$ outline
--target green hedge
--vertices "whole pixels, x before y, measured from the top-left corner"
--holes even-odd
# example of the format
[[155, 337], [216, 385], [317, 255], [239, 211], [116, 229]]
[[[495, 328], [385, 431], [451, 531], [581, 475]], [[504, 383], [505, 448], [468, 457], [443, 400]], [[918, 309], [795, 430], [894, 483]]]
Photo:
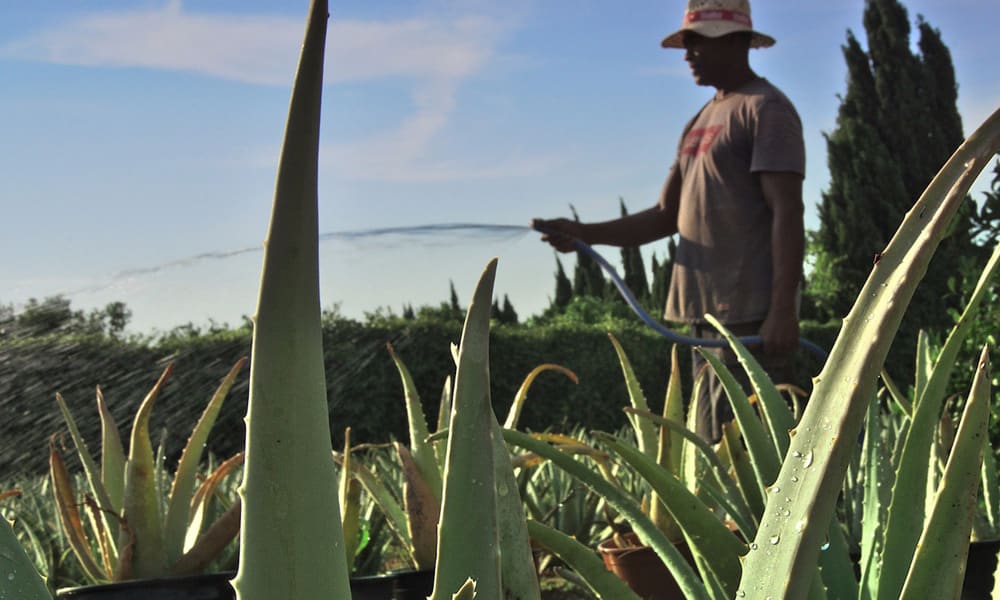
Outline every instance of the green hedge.
[[[0, 425], [0, 479], [46, 469], [48, 436], [65, 430], [53, 397], [60, 391], [79, 421], [92, 452], [98, 453], [99, 435], [94, 388], [99, 385], [125, 437], [137, 407], [168, 361], [174, 361], [174, 372], [153, 410], [153, 431], [164, 431], [168, 460], [176, 458], [201, 411], [223, 376], [240, 357], [249, 354], [250, 336], [246, 330], [226, 331], [151, 345], [96, 337], [54, 337], [0, 341], [0, 402], [5, 416]], [[502, 420], [525, 376], [540, 363], [556, 363], [573, 370], [581, 379], [577, 386], [558, 372], [545, 373], [534, 382], [520, 425], [530, 430], [565, 429], [578, 423], [594, 429], [615, 430], [626, 424], [621, 408], [629, 401], [615, 353], [607, 336], [609, 328], [624, 345], [653, 409], [661, 407], [669, 368], [669, 343], [637, 321], [615, 321], [601, 325], [563, 324], [527, 327], [496, 325], [491, 340], [492, 399]], [[461, 323], [435, 320], [391, 320], [366, 324], [339, 318], [327, 323], [324, 338], [333, 443], [341, 445], [344, 426], [351, 425], [353, 442], [377, 442], [406, 438], [406, 420], [400, 378], [384, 345], [389, 341], [412, 373], [428, 417], [433, 424], [445, 378], [455, 371], [449, 347], [460, 339]], [[243, 373], [230, 393], [211, 437], [210, 450], [226, 457], [242, 448], [249, 373]], [[804, 335], [828, 349], [837, 332], [837, 324], [804, 325]], [[803, 387], [821, 365], [807, 356], [799, 370]], [[680, 353], [684, 374], [688, 374], [690, 357], [686, 349]]]

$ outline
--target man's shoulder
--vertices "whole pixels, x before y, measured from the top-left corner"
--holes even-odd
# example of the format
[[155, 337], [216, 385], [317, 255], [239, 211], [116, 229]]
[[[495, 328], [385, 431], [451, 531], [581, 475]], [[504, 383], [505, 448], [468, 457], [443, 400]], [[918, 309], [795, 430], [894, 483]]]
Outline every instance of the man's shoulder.
[[791, 106], [795, 106], [784, 92], [765, 78], [761, 77], [756, 80], [747, 86], [744, 91], [748, 101], [757, 104], [764, 104], [770, 102], [779, 102]]

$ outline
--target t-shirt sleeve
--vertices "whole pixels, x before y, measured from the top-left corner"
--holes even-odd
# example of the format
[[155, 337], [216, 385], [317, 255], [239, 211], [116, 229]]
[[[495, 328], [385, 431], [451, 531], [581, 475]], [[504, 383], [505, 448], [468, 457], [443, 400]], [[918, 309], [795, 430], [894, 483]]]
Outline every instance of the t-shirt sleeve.
[[805, 176], [805, 149], [801, 121], [793, 106], [789, 102], [773, 99], [763, 103], [758, 110], [750, 172], [793, 172]]

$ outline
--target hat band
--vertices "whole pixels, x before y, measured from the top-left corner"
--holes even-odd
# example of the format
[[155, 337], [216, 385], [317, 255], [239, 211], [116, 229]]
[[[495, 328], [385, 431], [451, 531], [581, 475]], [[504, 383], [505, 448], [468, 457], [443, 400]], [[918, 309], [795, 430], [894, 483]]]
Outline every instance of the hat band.
[[708, 21], [724, 21], [738, 23], [752, 29], [752, 23], [750, 15], [741, 12], [725, 10], [700, 10], [686, 12], [684, 19], [684, 26], [688, 25], [695, 22]]

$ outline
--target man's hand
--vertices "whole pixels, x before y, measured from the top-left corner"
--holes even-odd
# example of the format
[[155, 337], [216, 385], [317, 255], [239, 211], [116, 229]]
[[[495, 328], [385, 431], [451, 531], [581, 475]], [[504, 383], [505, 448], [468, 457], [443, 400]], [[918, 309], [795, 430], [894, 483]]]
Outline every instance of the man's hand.
[[575, 250], [574, 240], [583, 240], [583, 224], [578, 221], [562, 218], [547, 220], [537, 218], [532, 220], [531, 227], [542, 233], [541, 240], [547, 242], [559, 252], [569, 252]]
[[759, 334], [763, 340], [763, 349], [765, 354], [769, 356], [778, 356], [790, 353], [796, 349], [799, 341], [799, 324], [795, 310], [770, 310], [762, 325]]

